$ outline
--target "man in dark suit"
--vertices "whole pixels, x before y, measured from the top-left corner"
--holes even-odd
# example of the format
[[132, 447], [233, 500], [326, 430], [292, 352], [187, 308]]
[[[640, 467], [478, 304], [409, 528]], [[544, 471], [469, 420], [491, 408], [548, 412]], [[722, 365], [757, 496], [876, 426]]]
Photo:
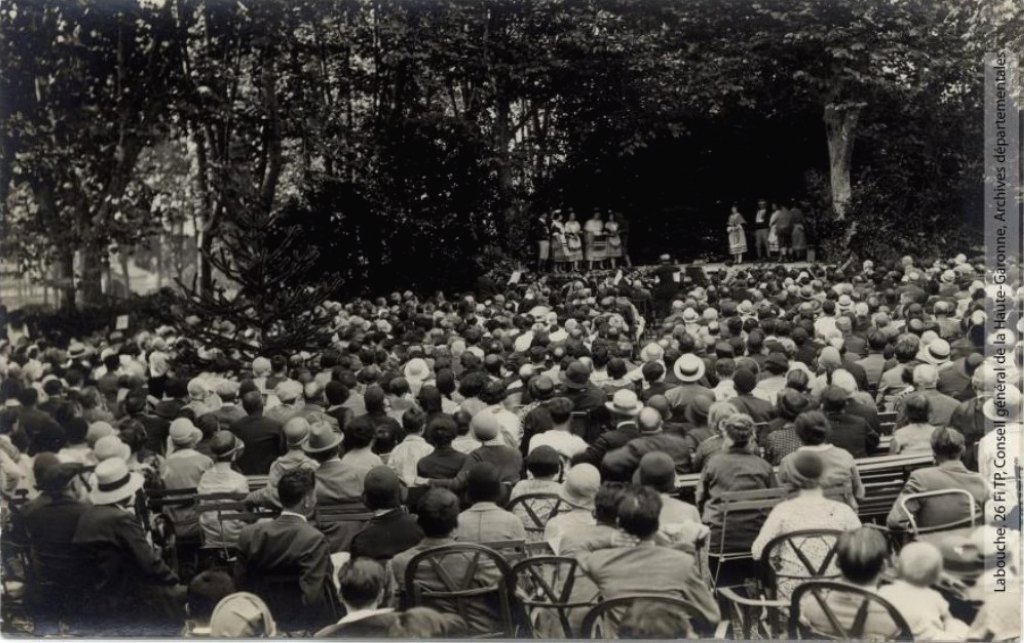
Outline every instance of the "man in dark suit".
[[284, 435], [281, 424], [274, 420], [263, 415], [263, 399], [259, 391], [249, 391], [243, 396], [242, 403], [247, 416], [237, 421], [231, 426], [231, 430], [245, 445], [245, 449], [236, 462], [240, 472], [246, 475], [266, 475], [274, 461], [286, 451]]
[[146, 434], [145, 447], [156, 454], [164, 454], [169, 433], [170, 422], [166, 419], [157, 415], [146, 413], [146, 396], [144, 392], [136, 393], [132, 392], [126, 399], [124, 403], [126, 412], [130, 418], [138, 421], [144, 426]]
[[916, 524], [920, 527], [940, 526], [967, 520], [971, 514], [980, 515], [989, 494], [989, 490], [985, 480], [980, 474], [969, 471], [961, 460], [965, 450], [964, 436], [954, 429], [939, 427], [931, 439], [936, 466], [913, 470], [887, 518], [887, 526], [891, 529], [904, 529], [909, 526], [910, 518], [902, 508], [902, 499], [905, 495], [952, 489], [966, 490], [974, 499], [970, 503], [963, 495], [941, 495], [920, 499], [913, 499], [906, 502], [907, 510], [914, 516]]
[[167, 420], [171, 421], [177, 417], [178, 413], [188, 402], [188, 380], [181, 378], [173, 378], [167, 382], [165, 390], [165, 399], [157, 403], [154, 409], [154, 413], [158, 416]]
[[306, 516], [311, 514], [316, 504], [314, 476], [310, 470], [295, 469], [285, 473], [278, 482], [277, 489], [283, 510], [274, 521], [257, 523], [243, 528], [238, 539], [239, 554], [236, 577], [238, 587], [263, 597], [283, 631], [313, 631], [335, 620], [335, 593], [332, 581], [333, 569], [326, 537], [308, 522]]
[[606, 599], [638, 593], [683, 598], [693, 605], [704, 622], [695, 624], [701, 632], [720, 621], [719, 608], [706, 582], [701, 577], [698, 563], [693, 555], [682, 550], [656, 546], [653, 539], [658, 532], [662, 501], [657, 492], [647, 486], [625, 490], [618, 511], [618, 525], [625, 533], [639, 539], [639, 544], [601, 549], [579, 557], [579, 570], [597, 586], [601, 596]]
[[829, 440], [831, 444], [846, 450], [855, 458], [861, 458], [868, 457], [877, 446], [880, 440], [879, 434], [871, 428], [865, 418], [849, 413], [846, 409], [849, 397], [846, 391], [836, 386], [830, 386], [822, 393], [822, 407], [831, 429]]
[[175, 636], [180, 630], [184, 616], [181, 599], [185, 589], [179, 585], [177, 577], [151, 547], [139, 521], [130, 509], [145, 480], [141, 474], [130, 472], [122, 459], [112, 458], [99, 463], [95, 470], [96, 483], [89, 497], [93, 506], [81, 514], [72, 542], [82, 547], [93, 570], [91, 588], [81, 594], [81, 613], [89, 615], [91, 624], [87, 629], [93, 636], [107, 633], [133, 636]]
[[[564, 396], [570, 399], [573, 403], [573, 412], [601, 413], [601, 409], [607, 400], [607, 394], [590, 381], [591, 372], [589, 366], [577, 360], [572, 362], [566, 367], [564, 384], [565, 388]], [[596, 418], [589, 420], [594, 422]]]
[[604, 457], [607, 453], [626, 445], [629, 441], [639, 436], [639, 430], [636, 418], [643, 406], [634, 391], [623, 389], [616, 392], [611, 402], [605, 403], [611, 414], [614, 428], [601, 434], [584, 452], [578, 454], [572, 458], [572, 464], [583, 463], [589, 463], [599, 467]]
[[742, 368], [735, 372], [733, 379], [734, 386], [737, 392], [737, 396], [727, 401], [740, 412], [748, 415], [757, 423], [769, 422], [775, 415], [775, 409], [772, 403], [754, 396], [752, 392], [757, 384], [756, 376], [749, 370]]
[[350, 549], [352, 558], [367, 557], [385, 561], [419, 543], [424, 535], [414, 516], [410, 515], [402, 505], [403, 497], [401, 482], [396, 473], [387, 466], [378, 466], [369, 471], [364, 480], [363, 503], [375, 513], [370, 522], [353, 538]]
[[32, 615], [37, 635], [51, 631], [56, 633], [61, 618], [70, 621], [79, 615], [78, 599], [86, 587], [92, 571], [87, 564], [87, 559], [77, 551], [73, 542], [79, 519], [90, 507], [76, 498], [70, 488], [73, 480], [81, 473], [82, 465], [75, 463], [62, 463], [51, 453], [42, 453], [35, 458], [36, 484], [42, 494], [14, 513], [16, 534], [23, 530], [31, 547], [33, 565], [30, 580], [26, 587], [26, 603]]

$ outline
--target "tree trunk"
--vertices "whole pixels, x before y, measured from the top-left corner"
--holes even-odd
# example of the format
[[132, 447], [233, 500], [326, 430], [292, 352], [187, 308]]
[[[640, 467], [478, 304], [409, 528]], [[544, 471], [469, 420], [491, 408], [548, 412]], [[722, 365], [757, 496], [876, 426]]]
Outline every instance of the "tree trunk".
[[862, 106], [829, 104], [825, 106], [824, 115], [829, 152], [830, 166], [830, 183], [833, 208], [837, 219], [844, 220], [847, 206], [852, 196], [851, 173], [851, 164], [855, 131]]
[[103, 294], [102, 289], [102, 278], [104, 267], [104, 246], [96, 242], [91, 242], [86, 244], [82, 251], [83, 264], [81, 286], [84, 305], [98, 305], [102, 303]]
[[76, 304], [76, 288], [74, 276], [75, 251], [70, 245], [66, 245], [60, 249], [59, 258], [57, 265], [57, 286], [60, 293], [60, 305], [62, 310], [66, 313], [71, 313], [75, 312]]

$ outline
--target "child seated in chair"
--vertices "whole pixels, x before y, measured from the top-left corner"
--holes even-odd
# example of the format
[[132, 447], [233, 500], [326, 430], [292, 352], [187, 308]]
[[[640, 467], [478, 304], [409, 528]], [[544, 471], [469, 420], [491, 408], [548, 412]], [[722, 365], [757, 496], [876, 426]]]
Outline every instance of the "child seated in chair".
[[943, 570], [942, 556], [938, 548], [928, 542], [914, 542], [904, 546], [900, 553], [898, 565], [899, 579], [879, 589], [879, 594], [899, 610], [912, 630], [915, 640], [937, 641], [942, 640], [964, 640], [969, 626], [951, 616], [948, 602], [940, 593], [932, 588], [939, 580]]

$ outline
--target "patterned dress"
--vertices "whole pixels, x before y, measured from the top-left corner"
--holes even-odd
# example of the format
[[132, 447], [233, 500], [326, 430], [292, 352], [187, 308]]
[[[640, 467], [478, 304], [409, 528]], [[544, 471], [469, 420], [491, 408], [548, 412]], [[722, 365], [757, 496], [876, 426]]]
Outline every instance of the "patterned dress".
[[747, 244], [744, 227], [746, 222], [740, 213], [734, 213], [729, 216], [727, 228], [729, 242], [730, 254], [735, 255], [747, 252]]
[[[833, 529], [843, 531], [860, 527], [861, 523], [855, 511], [846, 504], [828, 499], [819, 493], [801, 493], [794, 498], [781, 502], [772, 509], [751, 547], [754, 559], [760, 559], [767, 544], [776, 537], [799, 530], [820, 529]], [[788, 601], [794, 588], [810, 575], [789, 544], [774, 548], [772, 565], [779, 577], [776, 599]], [[813, 564], [820, 565], [825, 559], [833, 541], [829, 539], [812, 537], [794, 540], [794, 542]], [[825, 574], [838, 577], [839, 573], [833, 562]]]

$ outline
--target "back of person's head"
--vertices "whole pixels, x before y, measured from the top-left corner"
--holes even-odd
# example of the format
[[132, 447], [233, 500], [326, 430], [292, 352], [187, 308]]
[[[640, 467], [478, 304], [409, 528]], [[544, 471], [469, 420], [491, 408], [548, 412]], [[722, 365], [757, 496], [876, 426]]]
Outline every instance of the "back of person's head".
[[431, 419], [427, 425], [425, 437], [428, 442], [436, 448], [441, 448], [448, 447], [453, 441], [458, 434], [458, 429], [455, 421], [451, 416], [443, 415], [438, 415]]
[[806, 392], [808, 390], [810, 379], [807, 373], [804, 370], [796, 369], [789, 372], [786, 377], [786, 387], [802, 392]]
[[835, 413], [843, 411], [846, 407], [849, 396], [845, 390], [837, 386], [828, 386], [821, 394], [822, 407], [825, 412]]
[[642, 486], [631, 486], [624, 489], [619, 503], [617, 507], [617, 518], [619, 527], [627, 533], [643, 540], [653, 537], [659, 529], [659, 517], [662, 506], [662, 501], [658, 492], [650, 488]]
[[618, 518], [618, 506], [622, 499], [624, 491], [627, 486], [625, 483], [614, 481], [607, 481], [602, 483], [594, 499], [594, 516], [598, 524], [616, 526]]
[[640, 599], [632, 603], [627, 610], [619, 625], [616, 638], [625, 639], [682, 639], [691, 638], [693, 634], [689, 618], [686, 613], [675, 606], [651, 600]]
[[400, 397], [410, 393], [411, 389], [408, 381], [403, 377], [394, 377], [388, 383], [388, 389], [391, 395], [398, 397]]
[[917, 587], [929, 587], [936, 584], [942, 575], [943, 567], [943, 559], [940, 551], [933, 543], [918, 541], [904, 545], [899, 554], [898, 567], [900, 578]]
[[653, 383], [658, 381], [665, 375], [665, 367], [658, 362], [648, 362], [643, 365], [641, 372], [646, 382]]
[[299, 506], [306, 500], [307, 496], [311, 497], [315, 484], [314, 475], [309, 469], [298, 468], [285, 472], [278, 482], [277, 490], [281, 505], [286, 508], [293, 508]]
[[414, 405], [405, 411], [402, 415], [402, 427], [406, 434], [418, 434], [422, 432], [426, 423], [426, 413], [418, 406]]
[[35, 387], [27, 386], [21, 389], [17, 394], [17, 398], [20, 404], [25, 407], [33, 407], [37, 404], [39, 397], [39, 392]]
[[82, 443], [86, 441], [89, 428], [89, 424], [84, 418], [78, 417], [72, 417], [63, 426], [67, 443], [73, 445]]
[[242, 396], [242, 405], [245, 412], [249, 415], [257, 415], [261, 414], [264, 406], [262, 394], [257, 390], [255, 391], [249, 391]]
[[460, 436], [467, 435], [469, 432], [472, 419], [472, 414], [464, 409], [459, 409], [453, 416], [457, 429], [457, 434]]
[[642, 457], [638, 465], [639, 481], [641, 485], [648, 486], [660, 493], [671, 493], [675, 487], [675, 464], [671, 457], [663, 452], [655, 451], [646, 454]]
[[384, 413], [386, 396], [382, 388], [377, 385], [372, 385], [366, 388], [364, 395], [364, 401], [366, 409], [368, 413]]
[[818, 411], [807, 411], [799, 415], [794, 422], [794, 430], [798, 438], [802, 444], [813, 446], [825, 443], [830, 433], [830, 426], [827, 419], [824, 414]]
[[915, 358], [918, 352], [920, 344], [920, 339], [915, 335], [908, 333], [904, 333], [897, 337], [895, 345], [895, 355], [899, 363], [905, 363], [909, 362]]
[[573, 403], [569, 398], [563, 397], [556, 397], [545, 404], [554, 424], [563, 424], [569, 421], [573, 408]]
[[716, 359], [715, 366], [715, 371], [719, 378], [727, 378], [732, 377], [735, 371], [735, 362], [732, 358], [726, 357]]
[[417, 522], [427, 538], [443, 538], [448, 536], [457, 528], [460, 505], [458, 497], [452, 492], [446, 489], [436, 487], [432, 487], [423, 495], [417, 506]]
[[402, 486], [398, 475], [390, 468], [379, 464], [368, 471], [364, 479], [363, 499], [366, 506], [372, 510], [392, 509], [400, 506], [402, 502]]
[[541, 445], [530, 451], [526, 459], [526, 468], [532, 474], [534, 478], [550, 478], [559, 474], [561, 470], [561, 460], [559, 454], [553, 447], [546, 445]]
[[657, 433], [662, 428], [662, 414], [657, 410], [649, 406], [645, 406], [641, 410], [637, 418], [638, 427], [642, 433]]
[[394, 614], [394, 618], [387, 632], [387, 637], [410, 640], [417, 640], [437, 638], [451, 639], [465, 637], [467, 625], [461, 617], [451, 614], [438, 612], [430, 608], [424, 607], [414, 607]]
[[931, 409], [930, 400], [924, 395], [919, 393], [912, 393], [905, 398], [904, 403], [904, 409], [908, 422], [913, 424], [922, 423], [928, 423]]
[[915, 367], [913, 371], [913, 382], [916, 387], [920, 389], [932, 389], [936, 387], [938, 379], [938, 373], [935, 367], [930, 364], [922, 364]]
[[502, 496], [502, 490], [500, 478], [498, 472], [494, 466], [487, 462], [480, 462], [472, 467], [469, 471], [467, 478], [466, 495], [471, 504], [479, 502], [497, 502]]
[[861, 527], [842, 533], [839, 537], [837, 544], [837, 563], [844, 577], [851, 582], [861, 585], [865, 585], [876, 580], [882, 571], [888, 556], [888, 547], [885, 539], [879, 530], [868, 527]]
[[341, 382], [336, 380], [332, 380], [325, 385], [325, 396], [329, 405], [334, 406], [339, 405], [345, 402], [349, 396], [350, 392], [347, 386]]
[[615, 380], [619, 380], [626, 376], [628, 369], [627, 365], [624, 359], [616, 357], [610, 360], [606, 369], [609, 376]]
[[375, 559], [364, 557], [359, 557], [346, 563], [338, 573], [338, 580], [340, 597], [346, 608], [352, 611], [373, 608], [379, 604], [383, 596], [386, 583], [386, 575], [384, 566]]
[[721, 424], [725, 435], [732, 442], [733, 446], [739, 448], [746, 447], [753, 435], [755, 430], [755, 424], [752, 418], [748, 415], [740, 413], [729, 417]]
[[936, 460], [950, 461], [960, 459], [965, 450], [965, 439], [962, 433], [955, 429], [948, 427], [941, 427], [932, 432], [931, 441], [932, 450]]
[[201, 623], [209, 623], [215, 608], [221, 600], [235, 592], [235, 586], [232, 576], [225, 572], [214, 570], [208, 570], [200, 573], [193, 578], [188, 585], [186, 598], [187, 602], [187, 612], [189, 617]]
[[360, 416], [351, 421], [346, 428], [343, 441], [343, 447], [346, 451], [357, 449], [365, 448], [371, 445], [375, 436], [375, 429], [372, 419], [367, 416]]
[[794, 453], [793, 468], [799, 476], [795, 476], [793, 481], [798, 488], [809, 489], [820, 487], [820, 479], [824, 470], [824, 463], [821, 457], [816, 451], [810, 450], [799, 449]]
[[738, 413], [737, 408], [725, 400], [720, 402], [715, 402], [710, 406], [707, 416], [707, 426], [716, 432], [720, 432], [722, 424], [728, 418]]

